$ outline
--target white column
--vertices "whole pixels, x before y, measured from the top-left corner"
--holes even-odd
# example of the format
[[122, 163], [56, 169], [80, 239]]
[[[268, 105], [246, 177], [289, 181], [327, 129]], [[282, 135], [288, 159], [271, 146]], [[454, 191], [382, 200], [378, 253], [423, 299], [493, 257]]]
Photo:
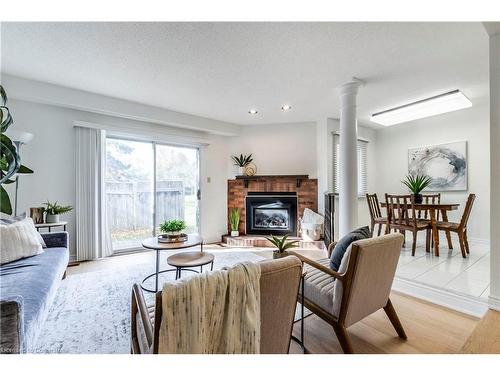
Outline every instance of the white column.
[[341, 102], [340, 117], [340, 153], [339, 157], [340, 169], [339, 200], [339, 238], [356, 228], [357, 224], [358, 202], [357, 189], [357, 115], [356, 98], [361, 81], [352, 81], [341, 86], [339, 90]]
[[490, 195], [490, 245], [491, 249], [490, 266], [490, 306], [495, 309], [500, 311], [500, 28], [497, 22], [496, 28], [493, 24], [486, 27], [490, 35], [489, 49], [490, 93]]

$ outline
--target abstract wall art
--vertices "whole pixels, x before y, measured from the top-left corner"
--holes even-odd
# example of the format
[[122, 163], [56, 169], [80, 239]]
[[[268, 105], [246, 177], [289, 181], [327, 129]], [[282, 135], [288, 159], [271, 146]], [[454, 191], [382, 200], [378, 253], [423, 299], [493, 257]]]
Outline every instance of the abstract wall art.
[[408, 154], [408, 172], [413, 175], [429, 175], [432, 179], [432, 183], [424, 190], [429, 191], [460, 191], [467, 190], [467, 170], [468, 166], [467, 157], [467, 141], [456, 142], [438, 145], [409, 149]]

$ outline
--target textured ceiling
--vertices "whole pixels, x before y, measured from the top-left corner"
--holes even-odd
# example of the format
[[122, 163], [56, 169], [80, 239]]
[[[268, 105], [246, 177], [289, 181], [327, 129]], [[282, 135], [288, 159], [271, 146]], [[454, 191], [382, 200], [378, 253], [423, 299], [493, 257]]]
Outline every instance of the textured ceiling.
[[[473, 102], [488, 97], [488, 37], [482, 24], [478, 23], [2, 23], [2, 71], [11, 74], [220, 120], [241, 124], [272, 123], [314, 121], [323, 117], [339, 117], [339, 101], [335, 88], [355, 75], [368, 83], [359, 92], [359, 115], [361, 123], [367, 123], [371, 113], [454, 89], [461, 89]], [[283, 112], [279, 109], [284, 102], [293, 106], [291, 111]], [[258, 116], [250, 116], [247, 112], [251, 107], [259, 110]]]

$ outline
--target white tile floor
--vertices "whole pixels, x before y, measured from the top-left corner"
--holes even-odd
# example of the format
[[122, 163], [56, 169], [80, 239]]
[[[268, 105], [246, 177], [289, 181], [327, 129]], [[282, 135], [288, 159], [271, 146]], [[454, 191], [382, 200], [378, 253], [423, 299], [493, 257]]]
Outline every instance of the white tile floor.
[[453, 250], [449, 251], [445, 238], [440, 239], [440, 256], [436, 258], [433, 254], [426, 253], [424, 243], [418, 243], [415, 257], [411, 255], [411, 234], [408, 234], [406, 246], [402, 250], [396, 274], [400, 278], [417, 282], [434, 287], [445, 289], [452, 292], [485, 300], [488, 299], [490, 278], [490, 245], [469, 240], [470, 254], [466, 260], [462, 257], [458, 241], [452, 233]]

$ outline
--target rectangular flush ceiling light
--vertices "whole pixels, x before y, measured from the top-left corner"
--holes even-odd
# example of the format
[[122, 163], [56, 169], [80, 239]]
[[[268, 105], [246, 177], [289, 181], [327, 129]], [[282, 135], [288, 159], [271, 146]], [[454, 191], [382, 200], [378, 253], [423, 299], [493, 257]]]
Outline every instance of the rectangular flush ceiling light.
[[455, 90], [446, 93], [428, 98], [387, 110], [373, 114], [371, 117], [371, 121], [385, 126], [389, 126], [441, 114], [467, 108], [472, 106], [471, 101], [459, 90]]

